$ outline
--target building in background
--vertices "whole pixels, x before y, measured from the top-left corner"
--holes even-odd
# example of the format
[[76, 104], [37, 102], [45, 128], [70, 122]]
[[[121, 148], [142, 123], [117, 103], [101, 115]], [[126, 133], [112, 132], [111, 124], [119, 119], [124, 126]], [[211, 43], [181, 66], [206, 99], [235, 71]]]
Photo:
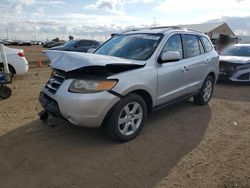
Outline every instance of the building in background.
[[228, 25], [228, 24], [224, 22], [221, 22], [217, 23], [206, 23], [200, 24], [182, 25], [178, 25], [181, 27], [193, 30], [202, 32], [208, 35], [210, 38], [212, 42], [216, 47], [217, 50], [221, 50], [222, 49], [226, 46], [233, 43], [237, 43], [239, 42], [237, 37], [236, 35]]

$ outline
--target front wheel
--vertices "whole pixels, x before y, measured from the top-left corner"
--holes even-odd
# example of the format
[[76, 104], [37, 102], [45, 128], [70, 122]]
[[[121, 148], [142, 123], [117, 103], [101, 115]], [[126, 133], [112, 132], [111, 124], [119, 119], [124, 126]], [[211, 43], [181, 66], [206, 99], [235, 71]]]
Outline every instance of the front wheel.
[[129, 94], [116, 104], [111, 111], [108, 116], [106, 121], [104, 122], [104, 126], [103, 126], [105, 134], [112, 139], [118, 141], [123, 142], [131, 140], [137, 136], [141, 131], [144, 125], [145, 119], [146, 121], [147, 111], [147, 107], [145, 102], [139, 95], [133, 94]]
[[202, 87], [200, 91], [197, 95], [194, 96], [194, 101], [195, 103], [200, 105], [204, 105], [208, 104], [208, 103], [210, 100], [212, 96], [214, 87], [214, 78], [212, 76], [208, 76], [204, 82]]

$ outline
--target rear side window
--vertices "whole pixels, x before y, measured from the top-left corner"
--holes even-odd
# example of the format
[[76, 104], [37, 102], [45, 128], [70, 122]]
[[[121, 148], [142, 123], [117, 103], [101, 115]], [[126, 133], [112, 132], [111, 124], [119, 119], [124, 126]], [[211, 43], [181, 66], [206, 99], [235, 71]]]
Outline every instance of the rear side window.
[[185, 41], [186, 47], [187, 57], [189, 58], [197, 56], [201, 54], [200, 50], [199, 41], [197, 37], [198, 36], [192, 35], [185, 35]]
[[165, 44], [162, 50], [162, 53], [170, 51], [175, 51], [179, 52], [182, 59], [183, 59], [183, 47], [182, 42], [181, 35], [174, 35], [170, 37]]
[[201, 37], [207, 52], [209, 52], [213, 50], [213, 48], [209, 40], [205, 37]]
[[92, 41], [88, 41], [82, 40], [83, 41], [79, 41], [77, 45], [80, 46], [92, 46]]

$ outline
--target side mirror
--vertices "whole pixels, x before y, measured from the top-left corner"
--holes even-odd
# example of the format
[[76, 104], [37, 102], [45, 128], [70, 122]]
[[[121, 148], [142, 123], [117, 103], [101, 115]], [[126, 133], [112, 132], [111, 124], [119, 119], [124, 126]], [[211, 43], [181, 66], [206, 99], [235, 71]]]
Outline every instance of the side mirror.
[[93, 48], [91, 48], [87, 50], [87, 53], [92, 53], [97, 49]]
[[179, 61], [181, 58], [181, 56], [179, 52], [175, 51], [170, 51], [162, 53], [159, 59], [159, 63], [163, 63], [170, 62]]

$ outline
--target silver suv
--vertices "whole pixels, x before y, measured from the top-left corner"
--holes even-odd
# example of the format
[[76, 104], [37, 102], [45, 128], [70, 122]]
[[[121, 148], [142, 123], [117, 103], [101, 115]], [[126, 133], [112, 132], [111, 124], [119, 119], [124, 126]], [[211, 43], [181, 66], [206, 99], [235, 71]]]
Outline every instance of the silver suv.
[[173, 27], [160, 27], [141, 30], [135, 30], [126, 32], [115, 36], [100, 46], [93, 54], [89, 53], [50, 51], [45, 52], [50, 59], [53, 72], [51, 77], [41, 92], [39, 99], [45, 111], [40, 115], [41, 119], [45, 119], [49, 117], [59, 117], [65, 119], [75, 125], [89, 127], [102, 127], [106, 135], [118, 141], [127, 141], [136, 137], [142, 129], [146, 120], [147, 114], [159, 108], [190, 97], [193, 97], [195, 104], [204, 105], [209, 102], [213, 92], [214, 85], [217, 80], [219, 72], [218, 55], [215, 51], [209, 39], [205, 34], [185, 29]]

